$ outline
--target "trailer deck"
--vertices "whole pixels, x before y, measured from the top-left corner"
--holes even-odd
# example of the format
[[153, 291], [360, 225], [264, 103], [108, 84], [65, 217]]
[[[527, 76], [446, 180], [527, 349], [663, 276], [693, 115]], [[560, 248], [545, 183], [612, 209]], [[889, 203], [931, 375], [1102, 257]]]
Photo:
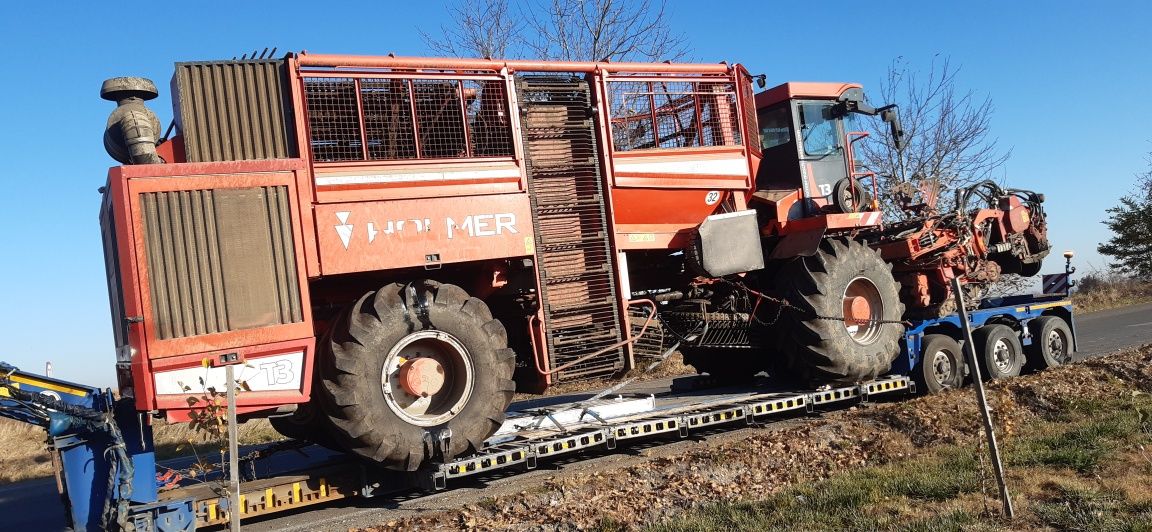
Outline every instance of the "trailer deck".
[[[414, 490], [435, 491], [447, 489], [469, 477], [501, 471], [510, 474], [534, 469], [541, 463], [588, 452], [622, 450], [638, 440], [680, 439], [706, 431], [737, 428], [859, 403], [873, 397], [915, 393], [915, 384], [907, 377], [891, 376], [858, 385], [802, 391], [780, 391], [763, 386], [730, 394], [729, 390], [689, 390], [658, 397], [617, 396], [591, 405], [578, 401], [531, 409], [538, 424], [518, 431], [493, 437], [481, 453], [437, 464], [411, 474], [382, 470], [315, 445], [292, 451], [298, 457], [296, 471], [277, 463], [262, 470], [260, 478], [246, 481], [241, 485], [240, 514], [245, 519], [353, 497], [368, 497], [409, 492]], [[178, 506], [192, 513], [197, 528], [225, 524], [229, 518], [229, 501], [212, 482], [162, 492], [160, 506], [170, 510]], [[569, 417], [578, 411], [578, 421], [551, 425], [545, 420]], [[682, 385], [699, 380], [688, 376]]]

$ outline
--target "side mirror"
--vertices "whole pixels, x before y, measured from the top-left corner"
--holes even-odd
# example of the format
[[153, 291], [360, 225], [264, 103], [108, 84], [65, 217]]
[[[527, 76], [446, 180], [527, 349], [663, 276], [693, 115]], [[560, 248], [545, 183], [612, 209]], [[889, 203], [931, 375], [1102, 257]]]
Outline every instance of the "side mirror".
[[905, 133], [901, 124], [897, 109], [893, 106], [881, 111], [881, 116], [883, 121], [890, 124], [891, 133], [895, 146], [898, 150], [902, 150], [906, 145]]

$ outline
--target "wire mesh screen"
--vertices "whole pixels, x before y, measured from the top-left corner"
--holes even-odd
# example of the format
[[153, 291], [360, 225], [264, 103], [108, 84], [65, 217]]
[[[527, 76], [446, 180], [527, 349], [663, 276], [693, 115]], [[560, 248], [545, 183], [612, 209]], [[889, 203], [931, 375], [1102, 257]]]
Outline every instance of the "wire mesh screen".
[[504, 83], [496, 80], [307, 77], [303, 79], [309, 117], [313, 158], [317, 162], [363, 161], [489, 157], [508, 157], [513, 155], [513, 143]]
[[369, 160], [383, 160], [411, 159], [417, 157], [416, 144], [412, 122], [411, 101], [408, 80], [394, 79], [365, 79], [360, 82], [360, 93], [363, 109], [365, 128], [365, 136]]
[[469, 126], [471, 149], [474, 157], [512, 156], [512, 142], [507, 103], [503, 82], [491, 81], [463, 80], [462, 84], [464, 100], [466, 104], [466, 114]]
[[732, 82], [611, 80], [609, 86], [613, 142], [616, 152], [646, 149], [669, 149], [690, 147], [739, 145], [743, 143], [738, 117], [735, 87]]
[[750, 84], [746, 79], [742, 92], [742, 104], [744, 111], [744, 128], [743, 132], [749, 136], [751, 140], [747, 145], [758, 154], [760, 152], [761, 146], [758, 136], [759, 132], [757, 121], [757, 115], [753, 92]]
[[305, 87], [311, 134], [311, 144], [314, 160], [319, 161], [347, 161], [363, 159], [361, 130], [357, 100], [356, 81], [349, 78], [321, 78], [306, 80]]

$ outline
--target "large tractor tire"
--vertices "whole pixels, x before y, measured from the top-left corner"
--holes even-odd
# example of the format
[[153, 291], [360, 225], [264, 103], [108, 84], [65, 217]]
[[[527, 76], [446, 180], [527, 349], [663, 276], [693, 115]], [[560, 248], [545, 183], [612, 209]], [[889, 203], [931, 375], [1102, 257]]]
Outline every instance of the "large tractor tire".
[[847, 384], [872, 379], [888, 371], [899, 352], [899, 341], [904, 330], [900, 320], [905, 309], [898, 296], [898, 286], [891, 273], [891, 266], [882, 260], [879, 253], [859, 242], [848, 239], [827, 239], [812, 256], [793, 258], [780, 269], [777, 282], [789, 303], [798, 308], [784, 311], [781, 321], [780, 349], [786, 373], [808, 383], [826, 383]]
[[511, 379], [515, 364], [515, 353], [509, 349], [505, 327], [493, 317], [485, 303], [456, 286], [427, 280], [409, 284], [392, 284], [363, 296], [334, 327], [331, 338], [321, 349], [319, 398], [334, 438], [347, 451], [390, 468], [411, 471], [438, 454], [445, 459], [476, 451], [501, 424], [516, 387]]

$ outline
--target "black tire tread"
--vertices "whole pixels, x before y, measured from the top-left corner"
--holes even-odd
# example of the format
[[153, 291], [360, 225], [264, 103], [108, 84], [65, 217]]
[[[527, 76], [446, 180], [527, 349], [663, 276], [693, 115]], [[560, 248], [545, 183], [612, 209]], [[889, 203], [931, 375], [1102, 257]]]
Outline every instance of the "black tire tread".
[[[389, 410], [379, 397], [380, 365], [390, 346], [375, 346], [382, 338], [409, 333], [454, 321], [465, 324], [456, 327], [474, 327], [484, 346], [469, 346], [476, 378], [472, 398], [458, 415], [446, 423], [453, 431], [448, 454], [454, 456], [475, 452], [504, 421], [504, 413], [515, 392], [515, 384], [511, 379], [515, 366], [515, 353], [507, 347], [507, 334], [503, 325], [494, 318], [485, 304], [457, 286], [428, 281], [405, 284], [395, 283], [364, 295], [334, 325], [331, 340], [321, 345], [319, 402], [332, 428], [332, 436], [347, 451], [391, 468], [413, 471], [433, 456], [425, 441], [425, 432], [440, 428], [409, 425]], [[427, 306], [426, 318], [417, 310]]]
[[889, 320], [899, 320], [905, 308], [899, 299], [898, 286], [891, 273], [892, 266], [884, 262], [877, 252], [858, 242], [844, 238], [830, 238], [821, 243], [819, 250], [811, 256], [792, 259], [781, 268], [780, 276], [787, 300], [801, 311], [785, 312], [787, 333], [782, 335], [786, 345], [781, 349], [786, 370], [793, 378], [822, 383], [852, 383], [872, 379], [888, 371], [899, 350], [902, 326], [895, 324], [885, 325], [879, 338], [869, 346], [860, 345], [847, 336], [840, 321], [817, 319], [811, 315], [833, 315], [841, 305], [843, 289], [856, 274], [868, 274], [890, 309], [881, 318]]
[[[959, 388], [963, 383], [964, 367], [965, 363], [963, 353], [959, 342], [949, 336], [941, 334], [928, 334], [923, 337], [921, 345], [921, 358], [913, 372], [913, 377], [919, 389], [928, 394], [940, 393], [946, 389]], [[928, 375], [929, 368], [927, 355], [943, 348], [948, 348], [953, 354], [953, 366], [956, 372], [953, 381], [942, 386], [934, 377]]]
[[1028, 322], [1028, 326], [1033, 338], [1032, 343], [1024, 348], [1027, 361], [1026, 370], [1031, 371], [1037, 371], [1061, 365], [1060, 361], [1055, 360], [1048, 351], [1046, 340], [1049, 332], [1054, 328], [1062, 328], [1068, 341], [1065, 347], [1071, 355], [1072, 345], [1072, 335], [1070, 326], [1061, 316], [1045, 315], [1036, 318]]
[[[1014, 329], [1002, 324], [989, 324], [976, 329], [972, 335], [977, 361], [980, 367], [983, 380], [989, 380], [1000, 379], [1017, 376], [1021, 373], [1024, 356], [1019, 338]], [[998, 368], [993, 371], [994, 345], [997, 338], [1006, 338], [1015, 352], [1014, 365], [1006, 372], [1001, 372]]]

